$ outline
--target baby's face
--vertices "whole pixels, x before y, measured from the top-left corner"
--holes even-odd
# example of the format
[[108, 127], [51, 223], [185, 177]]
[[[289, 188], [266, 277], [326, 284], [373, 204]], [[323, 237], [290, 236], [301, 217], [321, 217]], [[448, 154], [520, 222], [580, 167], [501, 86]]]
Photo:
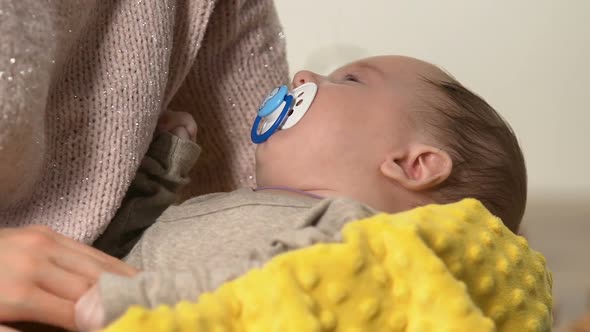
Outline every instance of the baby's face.
[[427, 70], [431, 65], [411, 58], [392, 56], [382, 56], [360, 60], [340, 68], [326, 77], [309, 71], [302, 71], [296, 74], [293, 80], [291, 89], [307, 82], [317, 83], [318, 90], [311, 107], [302, 119], [292, 128], [279, 131], [271, 136], [269, 140], [259, 146], [256, 153], [258, 185], [286, 185], [305, 190], [320, 189], [346, 181], [371, 167], [377, 167], [391, 150], [408, 143], [414, 136], [415, 131], [411, 124], [409, 110], [414, 102], [415, 89], [418, 82], [418, 74]]

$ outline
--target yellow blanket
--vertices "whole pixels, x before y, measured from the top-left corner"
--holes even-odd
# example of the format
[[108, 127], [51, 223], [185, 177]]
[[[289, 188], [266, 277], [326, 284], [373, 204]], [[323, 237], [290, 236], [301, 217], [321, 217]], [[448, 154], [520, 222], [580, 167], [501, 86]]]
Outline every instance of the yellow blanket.
[[162, 306], [152, 311], [137, 307], [131, 309], [104, 331], [111, 332], [136, 331], [225, 331], [229, 332], [292, 331], [505, 331], [550, 331], [552, 324], [551, 275], [541, 254], [530, 249], [525, 239], [512, 233], [476, 200], [468, 199], [447, 205], [430, 205], [394, 215], [383, 214], [347, 224], [342, 231], [342, 243], [319, 244], [275, 257], [261, 269], [252, 270], [238, 279], [227, 283], [214, 292], [202, 295], [195, 303], [182, 302], [173, 308]]

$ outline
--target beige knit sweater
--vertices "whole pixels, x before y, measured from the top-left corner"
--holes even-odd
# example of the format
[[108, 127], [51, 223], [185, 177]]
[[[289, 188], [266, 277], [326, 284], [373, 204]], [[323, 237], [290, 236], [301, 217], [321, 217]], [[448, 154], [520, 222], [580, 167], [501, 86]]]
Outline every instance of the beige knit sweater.
[[288, 74], [283, 36], [272, 0], [47, 0], [0, 0], [0, 227], [39, 224], [47, 225], [70, 237], [90, 244], [106, 226], [118, 207], [150, 142], [159, 113], [166, 108], [191, 112], [199, 125], [199, 142], [204, 151], [192, 175], [193, 183], [184, 196], [228, 190], [241, 185], [250, 185], [254, 182], [253, 147], [249, 141], [248, 131], [260, 99], [275, 85], [285, 82]]

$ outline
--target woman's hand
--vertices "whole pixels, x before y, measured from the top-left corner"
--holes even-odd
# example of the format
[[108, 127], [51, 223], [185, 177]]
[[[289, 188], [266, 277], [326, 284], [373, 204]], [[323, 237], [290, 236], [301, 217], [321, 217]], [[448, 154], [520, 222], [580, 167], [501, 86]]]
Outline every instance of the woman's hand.
[[58, 326], [75, 331], [74, 306], [77, 300], [91, 287], [96, 283], [101, 273], [108, 272], [128, 276], [134, 275], [137, 271], [130, 266], [89, 246], [77, 242], [59, 234], [43, 226], [30, 226], [25, 228], [11, 229], [0, 229], [0, 322], [28, 321], [37, 322]]

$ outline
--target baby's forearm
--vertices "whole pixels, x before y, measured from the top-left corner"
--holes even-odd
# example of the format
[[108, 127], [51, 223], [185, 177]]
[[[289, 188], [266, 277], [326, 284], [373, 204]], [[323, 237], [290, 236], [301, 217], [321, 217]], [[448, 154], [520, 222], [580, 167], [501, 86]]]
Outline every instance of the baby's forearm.
[[159, 134], [152, 143], [119, 209], [106, 230], [94, 243], [95, 247], [115, 257], [122, 258], [126, 256], [140, 238], [143, 231], [151, 226], [166, 209], [177, 201], [177, 195], [181, 188], [189, 182], [188, 173], [193, 166], [200, 154], [201, 148], [191, 140], [180, 138], [168, 132]]
[[173, 305], [184, 300], [194, 302], [201, 294], [215, 290], [226, 281], [231, 280], [243, 274], [254, 267], [262, 265], [254, 259], [243, 264], [238, 264], [226, 269], [210, 269], [205, 266], [198, 268], [193, 268], [189, 271], [143, 272], [132, 278], [124, 277], [112, 274], [103, 274], [97, 285], [84, 295], [76, 305], [76, 320], [78, 327], [81, 331], [91, 331], [109, 324], [121, 316], [132, 306], [139, 306], [147, 308], [154, 308], [160, 305]]

